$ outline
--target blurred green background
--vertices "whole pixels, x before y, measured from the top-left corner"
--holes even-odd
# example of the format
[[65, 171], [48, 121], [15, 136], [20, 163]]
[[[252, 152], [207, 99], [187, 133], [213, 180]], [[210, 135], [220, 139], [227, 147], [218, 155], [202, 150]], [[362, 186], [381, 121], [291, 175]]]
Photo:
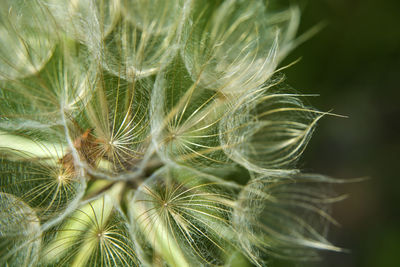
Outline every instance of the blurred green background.
[[[331, 227], [330, 240], [336, 245], [349, 249], [350, 253], [323, 253], [323, 261], [309, 266], [374, 267], [400, 267], [400, 179], [398, 170], [400, 166], [400, 85], [400, 0], [309, 0], [302, 2], [302, 22], [299, 32], [303, 32], [319, 22], [324, 21], [328, 24], [321, 32], [296, 49], [284, 63], [289, 63], [300, 57], [301, 61], [286, 71], [288, 84], [303, 93], [317, 93], [321, 96], [310, 99], [311, 103], [320, 110], [327, 111], [333, 109], [335, 113], [347, 115], [348, 119], [326, 117], [321, 122], [304, 155], [302, 169], [309, 172], [321, 173], [340, 178], [370, 177], [369, 181], [339, 186], [336, 191], [350, 194], [348, 199], [335, 205], [333, 209], [334, 217], [341, 223], [341, 227]], [[284, 262], [278, 266], [293, 266]]]

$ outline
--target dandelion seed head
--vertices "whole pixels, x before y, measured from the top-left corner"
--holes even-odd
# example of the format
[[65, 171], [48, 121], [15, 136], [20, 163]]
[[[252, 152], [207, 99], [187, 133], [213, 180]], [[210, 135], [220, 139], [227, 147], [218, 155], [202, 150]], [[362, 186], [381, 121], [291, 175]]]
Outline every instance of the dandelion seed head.
[[330, 113], [317, 111], [305, 102], [306, 95], [298, 94], [288, 86], [278, 67], [287, 54], [308, 35], [295, 38], [299, 20], [299, 8], [294, 5], [278, 10], [263, 1], [228, 0], [224, 1], [192, 0], [94, 0], [74, 1], [52, 0], [3, 0], [0, 7], [0, 265], [31, 266], [224, 266], [238, 259], [263, 267], [272, 256], [297, 260], [318, 258], [317, 250], [341, 251], [326, 240], [327, 222], [336, 223], [329, 213], [329, 204], [339, 199], [321, 188], [332, 180], [319, 176], [301, 174], [296, 164], [306, 147], [319, 120]]

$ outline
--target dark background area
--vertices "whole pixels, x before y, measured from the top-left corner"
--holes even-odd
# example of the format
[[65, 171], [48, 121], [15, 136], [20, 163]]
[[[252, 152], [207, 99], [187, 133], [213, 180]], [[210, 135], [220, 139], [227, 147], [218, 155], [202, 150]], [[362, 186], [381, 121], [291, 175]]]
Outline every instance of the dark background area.
[[[321, 121], [304, 155], [302, 169], [308, 172], [322, 173], [333, 177], [344, 178], [369, 177], [367, 181], [337, 186], [336, 191], [349, 194], [349, 198], [333, 206], [333, 216], [341, 223], [341, 227], [331, 227], [330, 240], [336, 245], [349, 249], [350, 253], [323, 253], [323, 260], [314, 266], [369, 267], [400, 267], [400, 191], [399, 161], [400, 147], [400, 0], [310, 0], [302, 2], [302, 19], [300, 34], [323, 20], [328, 25], [315, 36], [299, 47], [287, 58], [283, 66], [302, 56], [301, 61], [285, 71], [288, 83], [297, 90], [303, 93], [319, 93], [319, 97], [309, 99], [314, 106], [321, 110], [326, 111], [333, 109], [335, 113], [350, 116], [346, 119], [327, 116]], [[288, 266], [284, 263], [278, 266]]]

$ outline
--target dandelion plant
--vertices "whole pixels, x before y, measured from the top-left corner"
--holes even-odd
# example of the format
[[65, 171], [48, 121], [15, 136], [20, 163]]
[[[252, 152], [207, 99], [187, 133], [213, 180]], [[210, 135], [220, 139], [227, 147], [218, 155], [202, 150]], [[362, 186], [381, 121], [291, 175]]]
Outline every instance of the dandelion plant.
[[296, 36], [300, 13], [297, 5], [279, 6], [273, 1], [211, 0], [2, 0], [0, 4], [0, 266], [267, 266], [276, 258], [304, 261], [317, 259], [319, 250], [340, 250], [326, 240], [327, 225], [336, 222], [329, 214], [329, 205], [341, 198], [331, 194], [328, 185], [336, 180], [320, 175], [301, 173], [296, 164], [320, 119], [330, 113], [318, 111], [306, 103], [305, 96], [286, 85], [281, 64], [286, 55], [305, 38]]

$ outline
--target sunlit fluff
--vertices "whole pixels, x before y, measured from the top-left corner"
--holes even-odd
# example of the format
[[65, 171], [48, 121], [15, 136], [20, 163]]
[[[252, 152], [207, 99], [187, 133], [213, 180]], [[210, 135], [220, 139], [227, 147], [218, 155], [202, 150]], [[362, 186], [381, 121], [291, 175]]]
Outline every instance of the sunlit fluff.
[[318, 259], [318, 250], [341, 251], [326, 239], [328, 223], [338, 224], [329, 214], [330, 204], [343, 198], [334, 196], [326, 186], [337, 181], [323, 176], [302, 173], [296, 164], [305, 150], [318, 121], [330, 112], [319, 112], [304, 101], [307, 96], [287, 86], [280, 64], [287, 54], [305, 38], [296, 36], [301, 11], [294, 5], [275, 8], [275, 2], [234, 0], [217, 1], [195, 0], [95, 0], [70, 1], [54, 0], [5, 0], [0, 6], [0, 266], [228, 266], [232, 264], [266, 266], [277, 257], [297, 261]]

